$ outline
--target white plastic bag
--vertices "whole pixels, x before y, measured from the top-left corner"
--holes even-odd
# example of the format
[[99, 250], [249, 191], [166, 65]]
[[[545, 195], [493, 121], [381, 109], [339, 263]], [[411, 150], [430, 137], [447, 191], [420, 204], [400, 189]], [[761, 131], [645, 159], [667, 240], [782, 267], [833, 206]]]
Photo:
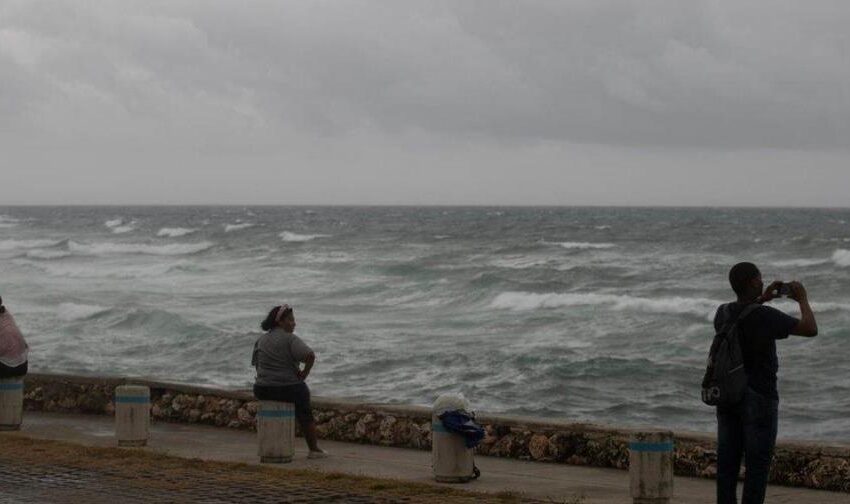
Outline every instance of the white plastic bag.
[[446, 393], [448, 394], [443, 394], [438, 397], [433, 406], [433, 413], [438, 416], [446, 411], [461, 410], [469, 411], [469, 403], [462, 393]]

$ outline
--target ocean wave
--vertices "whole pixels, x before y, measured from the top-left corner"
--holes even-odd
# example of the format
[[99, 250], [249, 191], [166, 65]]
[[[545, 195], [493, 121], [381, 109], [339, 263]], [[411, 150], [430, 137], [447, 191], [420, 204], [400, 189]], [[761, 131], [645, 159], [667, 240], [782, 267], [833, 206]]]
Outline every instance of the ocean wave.
[[81, 244], [72, 241], [68, 243], [69, 248], [72, 252], [87, 255], [113, 255], [126, 254], [170, 256], [181, 255], [190, 255], [204, 251], [214, 246], [214, 243], [208, 241], [193, 243], [181, 243], [175, 244], [157, 245], [130, 243], [114, 243], [110, 242], [86, 244]]
[[612, 226], [608, 225], [596, 225], [598, 226], [594, 226], [594, 229], [600, 230], [604, 230], [611, 229]]
[[24, 263], [52, 277], [59, 277], [79, 279], [128, 279], [161, 277], [176, 271], [180, 271], [179, 265], [164, 263], [145, 265], [125, 265], [109, 266], [94, 264], [70, 264], [58, 262], [41, 262], [28, 262]]
[[549, 245], [556, 245], [566, 249], [575, 249], [579, 250], [590, 249], [606, 249], [615, 247], [616, 245], [612, 243], [579, 242], [543, 242]]
[[299, 234], [286, 231], [279, 234], [279, 236], [283, 242], [305, 242], [313, 240], [319, 238], [323, 238], [330, 237], [330, 235], [322, 234]]
[[807, 267], [821, 265], [831, 262], [831, 259], [793, 259], [789, 260], [774, 261], [771, 264], [776, 267]]
[[164, 237], [179, 237], [187, 235], [193, 233], [198, 230], [194, 228], [182, 228], [178, 227], [176, 228], [162, 228], [158, 231], [157, 236]]
[[71, 256], [72, 255], [70, 252], [62, 250], [51, 250], [38, 249], [32, 250], [26, 252], [26, 257], [30, 258], [39, 259], [59, 259]]
[[543, 267], [551, 265], [549, 259], [536, 258], [520, 256], [521, 257], [508, 257], [491, 261], [489, 265], [493, 267], [509, 269], [518, 269], [520, 270], [539, 267]]
[[250, 223], [239, 223], [235, 224], [224, 224], [224, 232], [229, 232], [241, 230], [249, 228], [254, 226], [256, 224]]
[[122, 218], [117, 219], [109, 220], [104, 223], [106, 227], [111, 229], [114, 234], [122, 234], [131, 232], [135, 230], [136, 226], [136, 221], [134, 220], [126, 224]]
[[99, 314], [104, 313], [110, 310], [110, 308], [96, 305], [91, 305], [72, 303], [61, 303], [57, 310], [57, 314], [62, 320], [69, 321], [84, 320]]
[[606, 306], [613, 310], [631, 310], [658, 313], [686, 314], [706, 317], [710, 317], [722, 302], [705, 298], [666, 297], [662, 298], [644, 298], [622, 295], [587, 293], [542, 293], [516, 292], [505, 292], [498, 295], [491, 303], [491, 308], [524, 311], [551, 308], [559, 308], [575, 306]]
[[17, 227], [20, 221], [19, 219], [4, 215], [0, 215], [0, 228], [10, 228]]
[[850, 250], [841, 249], [837, 249], [832, 256], [832, 261], [837, 265], [842, 267], [846, 267], [850, 266]]
[[12, 239], [8, 240], [0, 240], [0, 251], [8, 251], [24, 249], [30, 249], [50, 247], [56, 246], [62, 242], [61, 240], [48, 240], [44, 239], [26, 240], [19, 240]]

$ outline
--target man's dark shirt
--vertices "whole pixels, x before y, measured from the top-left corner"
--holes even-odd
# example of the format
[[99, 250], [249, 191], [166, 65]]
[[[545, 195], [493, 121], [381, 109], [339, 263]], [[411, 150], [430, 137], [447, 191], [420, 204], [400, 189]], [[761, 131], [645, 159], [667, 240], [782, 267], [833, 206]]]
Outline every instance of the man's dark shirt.
[[[745, 369], [748, 377], [748, 384], [755, 391], [769, 398], [778, 399], [777, 382], [778, 360], [776, 348], [776, 340], [787, 338], [794, 327], [799, 323], [797, 319], [771, 307], [762, 306], [751, 313], [741, 325], [742, 333], [740, 340]], [[745, 305], [737, 302], [721, 305], [717, 310], [714, 321], [715, 330], [719, 331], [726, 322], [738, 315]]]

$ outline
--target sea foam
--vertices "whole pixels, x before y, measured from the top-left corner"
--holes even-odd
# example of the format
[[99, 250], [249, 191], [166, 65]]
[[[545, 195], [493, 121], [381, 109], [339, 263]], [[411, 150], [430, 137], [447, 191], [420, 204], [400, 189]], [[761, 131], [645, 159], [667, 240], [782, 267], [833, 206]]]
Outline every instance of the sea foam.
[[331, 235], [319, 234], [299, 234], [286, 231], [279, 234], [279, 236], [283, 242], [305, 242], [313, 240], [319, 238], [323, 238], [328, 237]]
[[164, 237], [179, 237], [187, 235], [193, 233], [197, 231], [197, 229], [191, 228], [162, 228], [158, 231], [157, 236]]
[[0, 228], [10, 228], [17, 227], [19, 223], [19, 219], [4, 215], [0, 215]]
[[214, 243], [208, 241], [193, 243], [185, 243], [161, 245], [140, 244], [128, 243], [115, 243], [107, 242], [99, 243], [83, 244], [71, 241], [68, 245], [70, 250], [75, 253], [86, 255], [113, 255], [126, 254], [159, 255], [165, 256], [184, 255], [194, 254], [208, 249], [214, 246]]
[[51, 247], [59, 244], [62, 241], [56, 240], [46, 240], [42, 239], [28, 240], [17, 240], [12, 239], [8, 240], [0, 240], [0, 251], [5, 251]]
[[252, 227], [256, 224], [250, 223], [238, 223], [236, 224], [228, 224], [224, 225], [224, 231], [229, 232], [236, 231]]
[[606, 249], [615, 247], [617, 245], [610, 243], [579, 242], [543, 242], [550, 245], [556, 245], [566, 249], [576, 249], [580, 250], [585, 249]]
[[70, 252], [62, 250], [47, 250], [38, 249], [34, 250], [30, 250], [26, 253], [26, 257], [30, 258], [39, 259], [59, 259], [71, 256], [72, 255]]
[[614, 310], [629, 310], [656, 313], [688, 314], [692, 315], [710, 317], [721, 302], [705, 298], [666, 297], [652, 298], [644, 298], [622, 295], [587, 293], [540, 293], [518, 292], [505, 292], [498, 295], [491, 303], [492, 308], [522, 311], [549, 308], [559, 308], [577, 306], [604, 306]]
[[61, 303], [58, 308], [57, 311], [58, 316], [63, 320], [67, 321], [84, 320], [107, 311], [111, 308], [95, 305], [91, 305], [71, 303]]
[[832, 256], [832, 261], [837, 265], [842, 267], [846, 267], [850, 266], [850, 250], [841, 249], [837, 249]]
[[790, 260], [784, 260], [772, 262], [771, 264], [776, 267], [808, 267], [826, 264], [830, 262], [830, 259], [792, 259]]

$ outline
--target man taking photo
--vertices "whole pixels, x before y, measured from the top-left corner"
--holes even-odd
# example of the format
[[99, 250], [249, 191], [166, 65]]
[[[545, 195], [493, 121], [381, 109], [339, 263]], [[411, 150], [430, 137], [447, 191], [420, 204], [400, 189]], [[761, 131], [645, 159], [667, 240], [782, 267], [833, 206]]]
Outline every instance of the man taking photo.
[[765, 290], [760, 271], [753, 263], [743, 262], [733, 266], [729, 273], [729, 281], [737, 297], [735, 302], [724, 304], [718, 308], [714, 320], [715, 330], [719, 331], [726, 323], [735, 319], [749, 305], [767, 303], [783, 294], [799, 303], [801, 314], [800, 320], [771, 307], [761, 306], [755, 309], [740, 322], [742, 336], [739, 340], [747, 379], [747, 387], [742, 400], [737, 405], [717, 407], [718, 432], [717, 504], [736, 504], [737, 481], [743, 455], [746, 461], [746, 473], [743, 490], [742, 504], [763, 504], [770, 464], [777, 435], [778, 415], [778, 401], [777, 381], [778, 361], [775, 341], [794, 335], [809, 337], [816, 336], [818, 331], [815, 318], [808, 301], [806, 290], [800, 282], [774, 282]]

